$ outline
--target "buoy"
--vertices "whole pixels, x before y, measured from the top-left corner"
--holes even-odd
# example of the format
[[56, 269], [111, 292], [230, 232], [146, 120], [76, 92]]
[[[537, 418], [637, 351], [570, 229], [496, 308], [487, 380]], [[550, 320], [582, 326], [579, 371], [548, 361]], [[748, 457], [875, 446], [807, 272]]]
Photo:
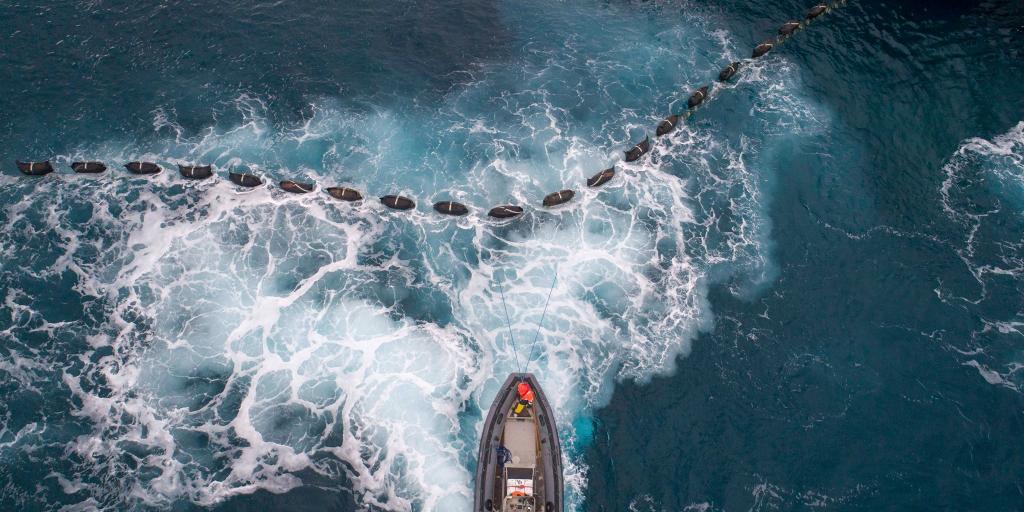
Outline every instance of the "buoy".
[[606, 169], [599, 172], [587, 180], [588, 187], [598, 187], [606, 183], [612, 179], [615, 175], [615, 170], [613, 166], [612, 168]]
[[23, 174], [35, 176], [41, 176], [53, 172], [53, 168], [49, 161], [37, 162], [22, 162], [16, 160], [16, 165]]
[[105, 172], [108, 168], [104, 163], [96, 161], [89, 161], [85, 162], [73, 162], [71, 165], [72, 170], [77, 173], [93, 174]]
[[725, 82], [731, 79], [739, 69], [741, 63], [737, 61], [730, 64], [721, 70], [721, 71], [717, 79], [721, 82]]
[[779, 35], [788, 37], [801, 27], [800, 22], [796, 21], [789, 21], [781, 26], [778, 32]]
[[708, 86], [704, 86], [696, 91], [689, 97], [688, 102], [688, 108], [692, 109], [698, 106], [705, 100], [708, 90]]
[[345, 187], [330, 187], [325, 190], [332, 197], [341, 200], [351, 202], [362, 200], [363, 198], [362, 194], [356, 190]]
[[488, 216], [501, 219], [506, 219], [516, 217], [523, 213], [523, 208], [515, 205], [503, 205], [491, 209], [488, 213]]
[[549, 194], [543, 198], [542, 204], [546, 207], [551, 207], [566, 203], [570, 201], [574, 197], [575, 193], [573, 190], [567, 189]]
[[140, 162], [136, 161], [125, 164], [125, 168], [133, 174], [146, 175], [150, 175], [159, 174], [163, 169], [157, 164], [150, 162]]
[[650, 146], [649, 137], [645, 137], [645, 139], [629, 150], [625, 152], [626, 158], [625, 157], [626, 162], [632, 162], [637, 160], [650, 150]]
[[199, 180], [208, 178], [212, 176], [212, 167], [209, 165], [182, 165], [178, 165], [180, 175], [187, 179]]
[[806, 16], [806, 20], [812, 20], [823, 14], [827, 11], [828, 7], [822, 3], [811, 8], [808, 12]]
[[657, 125], [656, 132], [656, 136], [661, 136], [668, 133], [672, 131], [676, 128], [680, 116], [673, 114], [666, 118]]
[[774, 45], [774, 40], [766, 40], [753, 49], [752, 58], [758, 58], [764, 55], [773, 49]]
[[262, 179], [252, 174], [229, 172], [229, 180], [240, 186], [250, 188], [258, 186], [264, 183]]
[[386, 207], [397, 210], [408, 210], [415, 207], [415, 202], [408, 198], [402, 196], [392, 195], [387, 195], [380, 198], [381, 203]]
[[444, 215], [461, 216], [468, 214], [469, 210], [464, 204], [451, 201], [441, 201], [443, 202], [438, 202], [433, 205], [434, 210]]
[[316, 189], [315, 183], [303, 183], [287, 180], [279, 182], [280, 187], [287, 192], [298, 194], [303, 194], [311, 192]]

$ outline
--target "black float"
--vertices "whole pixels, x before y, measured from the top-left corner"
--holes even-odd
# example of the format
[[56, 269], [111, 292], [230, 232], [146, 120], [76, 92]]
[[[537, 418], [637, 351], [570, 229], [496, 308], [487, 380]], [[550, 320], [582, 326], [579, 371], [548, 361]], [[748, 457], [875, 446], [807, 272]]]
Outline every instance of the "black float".
[[650, 144], [649, 137], [645, 137], [645, 139], [629, 150], [625, 152], [625, 158], [626, 162], [632, 162], [638, 160], [642, 156], [650, 151]]
[[136, 161], [125, 164], [125, 168], [131, 173], [139, 175], [153, 175], [161, 173], [163, 169], [155, 163], [151, 162], [143, 162]]
[[789, 21], [781, 26], [778, 32], [779, 35], [787, 37], [791, 35], [797, 31], [801, 26], [800, 22], [796, 21]]
[[408, 210], [415, 207], [415, 202], [412, 200], [406, 197], [395, 195], [387, 195], [380, 198], [381, 203], [388, 208], [398, 210]]
[[773, 49], [774, 45], [774, 40], [767, 40], [756, 46], [752, 53], [752, 58], [758, 58], [766, 54]]
[[675, 129], [681, 116], [673, 114], [661, 121], [656, 128], [656, 136], [661, 136], [671, 132]]
[[16, 165], [23, 174], [34, 176], [42, 176], [50, 173], [54, 170], [49, 161], [37, 162], [26, 162], [16, 161]]
[[464, 204], [452, 201], [441, 201], [443, 202], [438, 202], [433, 205], [434, 210], [441, 214], [455, 216], [462, 216], [468, 214], [469, 210]]
[[316, 187], [315, 183], [304, 183], [287, 180], [279, 182], [279, 186], [284, 190], [291, 193], [300, 194], [308, 193], [314, 191]]
[[547, 207], [551, 207], [563, 204], [569, 202], [575, 195], [575, 191], [568, 189], [567, 189], [549, 194], [545, 196], [542, 202], [543, 206]]
[[709, 86], [704, 86], [696, 91], [689, 97], [688, 102], [688, 108], [693, 109], [701, 104], [706, 98]]
[[819, 4], [811, 8], [806, 15], [806, 20], [812, 20], [818, 17], [823, 14], [828, 10], [827, 6], [823, 4]]
[[332, 197], [344, 201], [353, 202], [362, 200], [363, 198], [362, 194], [358, 191], [347, 187], [330, 187], [325, 190]]
[[180, 175], [187, 179], [196, 180], [205, 179], [212, 176], [212, 167], [209, 165], [183, 165], [179, 164], [178, 166]]
[[491, 209], [488, 213], [488, 216], [500, 219], [506, 219], [516, 217], [523, 213], [523, 208], [515, 205], [503, 205]]
[[718, 80], [721, 82], [725, 82], [731, 79], [739, 69], [741, 63], [737, 61], [730, 64], [722, 69], [718, 76]]
[[229, 172], [229, 180], [242, 187], [249, 188], [255, 187], [261, 185], [264, 181], [260, 178], [252, 174]]
[[90, 161], [86, 162], [73, 162], [70, 166], [75, 173], [86, 174], [96, 174], [105, 172], [108, 168], [104, 163], [96, 161]]
[[588, 179], [587, 182], [588, 187], [598, 187], [606, 183], [612, 179], [615, 175], [615, 171], [614, 167], [601, 171]]

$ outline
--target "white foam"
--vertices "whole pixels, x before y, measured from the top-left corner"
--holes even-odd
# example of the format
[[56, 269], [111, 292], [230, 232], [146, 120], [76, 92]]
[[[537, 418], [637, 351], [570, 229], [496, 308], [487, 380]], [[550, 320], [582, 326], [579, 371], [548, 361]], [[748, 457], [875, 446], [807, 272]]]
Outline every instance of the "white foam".
[[[946, 340], [947, 346], [965, 357], [961, 364], [973, 367], [987, 383], [1019, 391], [1019, 370], [1022, 355], [1018, 347], [1024, 323], [1024, 311], [1001, 311], [1004, 300], [998, 293], [1009, 282], [1013, 282], [1024, 276], [1024, 244], [1014, 232], [1024, 211], [1024, 122], [1020, 122], [1008, 131], [989, 140], [976, 137], [965, 140], [944, 166], [945, 177], [939, 189], [943, 209], [957, 228], [952, 232], [963, 233], [962, 239], [940, 240], [945, 244], [951, 246], [977, 284], [977, 293], [966, 294], [958, 288], [939, 281], [936, 293], [940, 300], [959, 307], [977, 308], [982, 327], [965, 340]], [[992, 304], [999, 313], [993, 313]]]
[[[54, 479], [84, 501], [162, 507], [185, 500], [207, 507], [256, 490], [287, 492], [309, 475], [348, 478], [359, 506], [389, 510], [468, 510], [480, 417], [507, 374], [528, 357], [555, 270], [559, 274], [529, 368], [537, 374], [559, 417], [570, 508], [579, 510], [586, 485], [585, 442], [574, 426], [608, 401], [617, 381], [671, 373], [697, 333], [713, 325], [706, 292], [712, 280], [730, 277], [754, 287], [772, 279], [762, 174], [753, 158], [763, 142], [746, 138], [734, 148], [706, 126], [685, 126], [656, 142], [650, 158], [624, 165], [619, 150], [651, 126], [650, 99], [666, 103], [686, 97], [659, 91], [661, 49], [645, 53], [635, 88], [623, 94], [617, 75], [633, 71], [631, 51], [617, 43], [595, 49], [576, 39], [564, 41], [565, 54], [541, 47], [511, 73], [502, 65], [483, 65], [436, 109], [357, 111], [329, 98], [316, 98], [306, 119], [284, 128], [268, 122], [266, 102], [248, 94], [235, 100], [239, 123], [185, 134], [169, 108], [154, 112], [154, 129], [175, 133], [148, 150], [119, 141], [80, 151], [108, 161], [137, 159], [250, 167], [280, 179], [308, 173], [354, 185], [371, 194], [405, 192], [420, 200], [454, 197], [474, 208], [473, 215], [453, 221], [428, 212], [426, 203], [405, 214], [389, 212], [371, 200], [352, 207], [319, 194], [292, 196], [268, 186], [241, 195], [227, 180], [184, 183], [170, 172], [154, 178], [73, 177], [44, 184], [48, 209], [41, 226], [60, 239], [61, 253], [43, 275], [75, 273], [77, 293], [110, 306], [106, 323], [87, 335], [81, 366], [63, 373], [61, 383], [74, 397], [72, 414], [93, 426], [66, 446], [82, 460], [71, 474], [55, 473]], [[755, 70], [742, 79], [764, 91], [753, 114], [772, 118], [767, 135], [822, 129], [825, 116], [794, 91], [794, 82]], [[495, 223], [482, 216], [488, 207], [508, 202], [526, 205], [528, 213], [513, 223]], [[566, 187], [577, 189], [573, 203], [544, 211], [537, 204], [543, 194]], [[598, 126], [576, 120], [577, 105], [607, 105], [610, 117]], [[615, 160], [617, 177], [601, 189], [584, 189], [580, 183]], [[82, 227], [52, 203], [94, 204], [92, 217]], [[681, 27], [662, 34], [682, 42], [706, 38], [708, 30]], [[8, 207], [9, 217], [22, 219], [44, 199], [35, 196]], [[517, 346], [509, 340], [497, 285], [502, 282]], [[712, 58], [681, 52], [667, 72], [684, 72], [689, 60]], [[12, 314], [30, 314], [8, 294]], [[716, 31], [717, 45], [731, 49], [726, 34]], [[734, 227], [722, 232], [716, 227], [726, 214]], [[23, 378], [32, 379], [38, 369], [22, 366]], [[134, 457], [141, 472], [123, 461]], [[112, 485], [110, 475], [128, 475]]]

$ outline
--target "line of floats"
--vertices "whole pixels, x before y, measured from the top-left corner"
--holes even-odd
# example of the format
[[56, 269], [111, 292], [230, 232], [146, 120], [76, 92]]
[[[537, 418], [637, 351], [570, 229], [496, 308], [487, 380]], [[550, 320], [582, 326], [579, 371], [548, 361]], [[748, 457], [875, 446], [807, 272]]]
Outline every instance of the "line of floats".
[[[751, 60], [760, 58], [814, 20], [846, 0], [839, 0], [832, 4], [817, 4], [809, 10], [802, 21], [788, 21], [779, 28], [777, 37], [770, 38], [757, 45], [752, 52]], [[657, 125], [655, 135], [659, 137], [674, 131], [680, 123], [691, 115], [708, 97], [710, 85], [706, 85], [693, 92], [687, 102], [687, 110], [679, 114], [671, 114]], [[189, 180], [202, 180], [212, 177], [214, 173], [211, 165], [179, 165], [178, 169], [182, 177]], [[18, 169], [25, 175], [36, 176], [47, 175], [55, 170], [49, 161], [33, 162], [16, 161]], [[439, 201], [432, 206], [435, 211], [443, 215], [460, 216], [467, 215], [471, 210], [464, 204], [453, 201]], [[382, 205], [393, 210], [411, 210], [417, 205], [413, 199], [399, 195], [386, 195], [379, 198]], [[364, 197], [360, 191], [343, 186], [325, 188], [327, 194], [336, 199], [348, 202], [362, 201]], [[164, 170], [158, 163], [135, 161], [123, 165], [129, 172], [136, 175], [156, 175]], [[254, 174], [229, 172], [228, 177], [231, 182], [246, 189], [264, 185], [264, 179]], [[545, 195], [541, 204], [548, 208], [567, 203], [575, 197], [576, 192], [570, 188]], [[105, 163], [97, 161], [71, 162], [71, 169], [77, 174], [97, 174], [105, 172], [108, 168]], [[522, 206], [507, 204], [491, 208], [486, 215], [499, 219], [515, 218], [525, 212]], [[284, 191], [295, 194], [308, 194], [317, 189], [316, 183], [285, 180], [279, 182], [279, 187]], [[646, 136], [643, 140], [624, 152], [626, 162], [635, 162], [651, 151], [650, 137]], [[613, 166], [599, 172], [587, 179], [586, 184], [590, 188], [600, 187], [614, 178], [616, 171]], [[736, 61], [727, 65], [718, 75], [718, 82], [729, 82], [743, 66], [743, 61]]]

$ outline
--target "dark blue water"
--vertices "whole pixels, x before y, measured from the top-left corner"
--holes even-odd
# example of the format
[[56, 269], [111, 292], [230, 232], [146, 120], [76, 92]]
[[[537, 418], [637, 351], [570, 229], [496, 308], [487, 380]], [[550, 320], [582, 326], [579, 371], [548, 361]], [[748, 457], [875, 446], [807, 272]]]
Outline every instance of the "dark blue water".
[[[714, 2], [282, 2], [234, 6], [200, 2], [68, 2], [0, 4], [0, 252], [0, 504], [10, 510], [468, 510], [481, 411], [529, 348], [553, 275], [558, 275], [532, 364], [559, 412], [571, 510], [1018, 510], [1024, 502], [1024, 241], [1024, 57], [1024, 6], [1013, 0], [957, 3], [853, 1], [827, 15], [711, 93], [706, 105], [640, 163], [623, 164], [620, 153], [729, 63], [810, 6], [799, 1]], [[418, 200], [415, 211], [396, 215], [371, 202], [353, 208], [319, 194], [292, 197], [270, 186], [243, 194], [223, 179], [187, 184], [169, 169], [187, 161], [251, 170], [272, 179], [313, 179], [323, 186], [346, 184], [376, 195], [403, 193]], [[577, 188], [577, 200], [558, 211], [532, 210], [513, 224], [489, 224], [480, 212], [505, 201], [536, 206], [545, 193]], [[52, 159], [60, 170], [44, 179], [21, 177], [15, 159]], [[470, 204], [474, 214], [459, 220], [438, 217], [429, 204], [449, 197]], [[157, 161], [169, 171], [152, 178], [130, 177], [118, 165], [137, 158]], [[105, 160], [113, 169], [102, 176], [74, 176], [66, 164], [79, 159]], [[620, 174], [605, 189], [583, 190], [584, 179], [615, 161]], [[517, 346], [507, 336], [497, 282], [503, 283]]]

